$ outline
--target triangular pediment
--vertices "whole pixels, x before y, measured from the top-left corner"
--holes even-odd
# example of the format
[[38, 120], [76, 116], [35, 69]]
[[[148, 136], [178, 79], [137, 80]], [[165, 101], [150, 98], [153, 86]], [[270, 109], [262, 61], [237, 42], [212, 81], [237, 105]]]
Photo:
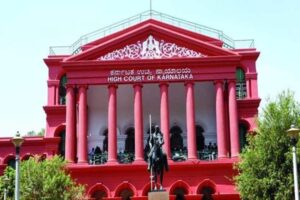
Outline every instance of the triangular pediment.
[[146, 59], [160, 59], [183, 58], [199, 58], [216, 56], [239, 55], [235, 52], [222, 48], [222, 41], [197, 33], [193, 32], [164, 23], [151, 19], [103, 38], [96, 40], [81, 47], [83, 51], [64, 60], [66, 61], [82, 61], [87, 60], [106, 61], [123, 60]]
[[201, 53], [185, 47], [169, 42], [162, 40], [156, 39], [154, 36], [150, 35], [144, 40], [140, 41], [140, 40], [135, 43], [127, 45], [125, 47], [115, 50], [97, 58], [97, 60], [105, 61], [106, 60], [114, 60], [135, 59], [153, 59], [176, 58], [198, 58], [208, 56]]

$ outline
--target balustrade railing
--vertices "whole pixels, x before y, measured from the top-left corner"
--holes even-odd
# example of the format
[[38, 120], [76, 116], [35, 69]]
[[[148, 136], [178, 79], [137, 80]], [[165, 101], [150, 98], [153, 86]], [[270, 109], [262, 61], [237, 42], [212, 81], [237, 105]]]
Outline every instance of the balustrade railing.
[[[204, 149], [206, 150], [198, 151], [197, 152], [197, 156], [199, 160], [216, 160], [217, 158], [217, 151], [215, 150], [210, 150]], [[172, 160], [176, 162], [180, 162], [188, 160], [187, 159], [187, 151], [172, 151]]]
[[[89, 154], [89, 164], [94, 165], [99, 165], [104, 164], [106, 163], [108, 158], [108, 154], [106, 150], [105, 152], [93, 154]], [[134, 161], [134, 153], [129, 153], [119, 152], [117, 155], [117, 159], [119, 163], [124, 163], [122, 164], [130, 163]]]
[[217, 158], [217, 151], [215, 150], [209, 151], [211, 150], [204, 150], [200, 151], [197, 151], [198, 159], [201, 160], [216, 160]]
[[113, 24], [89, 33], [82, 36], [70, 46], [51, 46], [49, 50], [49, 55], [64, 55], [77, 54], [81, 52], [81, 46], [82, 46], [94, 40], [102, 38], [106, 36], [127, 28], [131, 26], [147, 20], [151, 18], [160, 21], [179, 27], [198, 33], [199, 33], [224, 41], [223, 47], [231, 49], [240, 48], [254, 48], [254, 39], [239, 40], [235, 40], [223, 33], [223, 31], [206, 26], [195, 23], [185, 20], [173, 17], [169, 15], [153, 10], [149, 10], [136, 15], [121, 21], [117, 23]]
[[[217, 149], [216, 147], [212, 148], [207, 147], [200, 151], [197, 151], [197, 155], [199, 160], [208, 160], [206, 161], [212, 160], [216, 160], [217, 158]], [[108, 155], [107, 151], [104, 152], [95, 154], [89, 154], [89, 164], [94, 165], [99, 165], [107, 163]], [[124, 164], [133, 162], [135, 157], [134, 153], [130, 153], [120, 152], [117, 154], [117, 158], [118, 162]], [[176, 150], [172, 151], [172, 160], [176, 162], [180, 162], [188, 160], [187, 159], [187, 150]], [[147, 158], [145, 158], [146, 163], [147, 162]]]
[[108, 155], [106, 151], [102, 153], [91, 154], [93, 153], [89, 154], [89, 164], [97, 165], [106, 163], [107, 161]]
[[124, 163], [124, 164], [128, 163], [132, 163], [134, 160], [134, 153], [125, 153], [121, 152], [119, 153], [118, 154], [118, 159], [119, 163]]

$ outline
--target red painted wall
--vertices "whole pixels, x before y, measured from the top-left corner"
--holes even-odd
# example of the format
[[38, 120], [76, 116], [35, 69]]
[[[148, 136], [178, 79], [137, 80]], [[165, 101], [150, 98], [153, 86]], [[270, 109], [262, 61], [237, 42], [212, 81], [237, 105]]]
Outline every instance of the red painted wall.
[[[21, 150], [21, 157], [37, 154], [44, 154], [49, 158], [58, 152], [60, 138], [56, 137], [59, 131], [66, 127], [66, 105], [59, 105], [58, 98], [59, 80], [65, 73], [68, 78], [68, 84], [78, 85], [83, 84], [91, 85], [98, 84], [112, 84], [109, 78], [113, 70], [140, 70], [147, 69], [154, 75], [158, 69], [166, 70], [171, 69], [190, 69], [191, 81], [198, 81], [235, 80], [235, 72], [237, 67], [242, 67], [246, 73], [247, 91], [247, 98], [237, 101], [238, 111], [238, 120], [247, 123], [250, 131], [256, 129], [255, 118], [258, 113], [259, 102], [257, 80], [256, 63], [259, 53], [254, 49], [237, 49], [233, 50], [221, 48], [223, 43], [222, 41], [153, 20], [149, 20], [119, 32], [82, 46], [83, 52], [76, 55], [50, 56], [43, 60], [48, 68], [48, 99], [44, 110], [46, 114], [46, 137], [26, 137]], [[172, 194], [177, 187], [185, 189], [188, 199], [200, 199], [201, 195], [199, 193], [202, 187], [207, 186], [214, 189], [213, 199], [240, 199], [232, 179], [234, 172], [232, 165], [239, 160], [235, 158], [227, 158], [220, 160], [211, 161], [179, 162], [175, 163], [170, 161], [170, 171], [165, 175], [164, 188]], [[135, 199], [145, 199], [149, 188], [149, 175], [146, 163], [141, 162], [137, 164], [115, 164], [91, 165], [69, 164], [68, 167], [72, 176], [79, 182], [86, 185], [88, 195], [98, 190], [104, 190], [111, 199], [117, 199], [118, 193], [125, 188], [132, 190]], [[157, 38], [169, 41], [201, 53], [207, 57], [195, 58], [142, 59], [134, 60], [100, 61], [96, 59], [107, 53], [146, 38], [150, 34]], [[14, 156], [14, 149], [10, 138], [0, 138], [0, 174], [3, 173], [9, 158]], [[185, 82], [186, 80], [173, 80], [143, 79], [128, 81], [121, 75], [121, 80], [113, 84], [132, 84], [138, 82], [142, 84], [169, 82]], [[137, 73], [132, 77], [137, 78]], [[170, 197], [175, 200], [175, 195]]]

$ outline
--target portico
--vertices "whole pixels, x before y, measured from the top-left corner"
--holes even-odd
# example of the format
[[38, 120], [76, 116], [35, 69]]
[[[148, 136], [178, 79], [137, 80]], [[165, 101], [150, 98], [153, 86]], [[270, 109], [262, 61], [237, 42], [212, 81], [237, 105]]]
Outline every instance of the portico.
[[[101, 134], [100, 130], [108, 129], [108, 163], [117, 163], [117, 154], [120, 149], [124, 151], [118, 144], [118, 134], [122, 134], [118, 125], [118, 121], [122, 121], [127, 119], [134, 118], [126, 126], [133, 125], [134, 129], [135, 161], [144, 161], [144, 151], [146, 140], [149, 123], [147, 117], [151, 113], [144, 113], [143, 99], [148, 98], [149, 94], [143, 95], [143, 92], [149, 87], [143, 87], [151, 84], [151, 88], [156, 87], [159, 94], [156, 99], [159, 103], [159, 114], [155, 110], [155, 105], [158, 104], [153, 102], [153, 113], [156, 118], [153, 122], [159, 124], [164, 135], [165, 144], [164, 149], [170, 159], [172, 158], [170, 144], [170, 126], [176, 123], [184, 124], [183, 128], [186, 133], [186, 144], [188, 161], [198, 159], [195, 128], [197, 124], [195, 118], [201, 110], [195, 110], [195, 103], [200, 104], [206, 97], [205, 93], [210, 93], [214, 100], [210, 107], [215, 107], [214, 116], [215, 119], [211, 121], [211, 124], [205, 124], [216, 130], [214, 143], [216, 141], [218, 148], [218, 158], [236, 157], [239, 152], [238, 120], [236, 115], [237, 111], [235, 91], [235, 85], [232, 86], [234, 91], [230, 93], [227, 97], [229, 111], [227, 116], [225, 112], [224, 85], [224, 80], [208, 81], [188, 81], [181, 82], [165, 82], [151, 83], [143, 82], [128, 84], [87, 85], [87, 84], [74, 86], [68, 85], [68, 89], [69, 93], [74, 93], [75, 89], [78, 91], [78, 112], [75, 111], [75, 106], [70, 103], [75, 101], [75, 95], [67, 95], [67, 121], [71, 122], [73, 118], [78, 119], [71, 128], [67, 126], [66, 138], [74, 138], [77, 132], [78, 136], [77, 140], [70, 139], [66, 146], [66, 157], [70, 162], [74, 162], [76, 154], [78, 158], [78, 163], [88, 163], [87, 157], [89, 149], [96, 146], [102, 147], [103, 140], [98, 140], [98, 143], [91, 143], [88, 149], [88, 138], [97, 139]], [[87, 103], [88, 96], [89, 87], [94, 88], [93, 92], [101, 87], [99, 91], [105, 99], [108, 110], [106, 114], [98, 119], [107, 118], [107, 124], [99, 121], [103, 126], [96, 130], [92, 124], [89, 128], [89, 118], [93, 118], [91, 123], [96, 123], [97, 118], [87, 113], [93, 108], [93, 104], [89, 105]], [[170, 110], [169, 87], [172, 87], [172, 98], [179, 98], [179, 95], [185, 95], [184, 102], [177, 103], [177, 106], [183, 107], [177, 112], [173, 102], [171, 109], [176, 115], [180, 115], [180, 122], [172, 118], [172, 122], [170, 124]], [[129, 112], [128, 115], [121, 114], [122, 116], [118, 118], [118, 101], [124, 101], [124, 98], [118, 99], [119, 87], [126, 89], [122, 91], [122, 95], [130, 95], [131, 102], [125, 101], [133, 105], [128, 105], [132, 110], [122, 108], [122, 112]], [[201, 94], [199, 90], [195, 91], [195, 84], [201, 88], [202, 83], [207, 88]], [[176, 94], [172, 85], [177, 87], [181, 87], [182, 92]], [[226, 118], [229, 118], [229, 124], [230, 132], [225, 129]], [[229, 148], [227, 138], [230, 138], [230, 144], [235, 144]], [[199, 98], [200, 102], [195, 102], [195, 95]], [[77, 154], [74, 153], [74, 146], [77, 146]], [[146, 101], [147, 107], [152, 106]], [[107, 94], [102, 94], [105, 89]], [[180, 110], [186, 110], [182, 114]], [[197, 118], [201, 120], [201, 114]], [[206, 146], [208, 142], [213, 140], [207, 140]], [[230, 91], [230, 86], [227, 90]]]

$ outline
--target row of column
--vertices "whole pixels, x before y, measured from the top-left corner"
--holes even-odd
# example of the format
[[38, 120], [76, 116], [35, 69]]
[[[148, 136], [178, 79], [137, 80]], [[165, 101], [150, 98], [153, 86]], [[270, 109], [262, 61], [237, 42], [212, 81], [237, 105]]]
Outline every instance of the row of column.
[[[215, 81], [216, 97], [216, 124], [217, 134], [218, 154], [218, 158], [224, 158], [229, 157], [229, 151], [232, 157], [236, 157], [239, 155], [240, 147], [239, 141], [238, 120], [238, 115], [236, 97], [236, 86], [235, 81], [228, 81], [228, 105], [225, 105], [224, 98], [224, 89], [222, 81]], [[229, 130], [227, 128], [226, 123], [229, 123]], [[230, 144], [228, 144], [228, 137], [230, 138], [229, 141]], [[225, 112], [226, 108], [228, 109], [228, 112]], [[230, 146], [230, 152], [228, 147]], [[229, 132], [229, 136], [227, 133]]]
[[[75, 95], [74, 86], [68, 85], [67, 90], [66, 99], [67, 97], [66, 106], [66, 133], [65, 158], [68, 162], [75, 163], [75, 157], [79, 158], [78, 159], [78, 163], [84, 164], [88, 163], [87, 148], [87, 129], [88, 131], [87, 118], [88, 115], [87, 110], [87, 85], [82, 85], [78, 87], [78, 138], [76, 141], [76, 99]], [[77, 146], [75, 145], [77, 140]], [[76, 148], [77, 150], [77, 156], [76, 153]]]
[[[218, 157], [223, 158], [228, 157], [229, 147], [230, 146], [231, 157], [236, 157], [239, 153], [239, 142], [238, 123], [235, 82], [229, 80], [228, 89], [228, 117], [225, 111], [224, 94], [223, 81], [215, 81], [216, 97], [216, 117], [218, 152]], [[66, 121], [66, 153], [65, 158], [70, 162], [75, 162], [76, 152], [76, 106], [74, 86], [67, 86]], [[87, 163], [87, 128], [87, 85], [79, 85], [78, 120], [78, 129], [77, 152], [78, 163]], [[108, 85], [108, 162], [112, 163], [117, 161], [117, 85]], [[194, 82], [188, 82], [185, 84], [186, 90], [186, 113], [187, 135], [187, 140], [188, 160], [197, 160], [197, 154], [195, 124]], [[135, 137], [135, 162], [140, 162], [144, 160], [143, 127], [142, 84], [133, 84], [134, 92], [134, 115]], [[169, 159], [171, 158], [169, 128], [169, 112], [168, 83], [163, 83], [159, 85], [160, 89], [160, 125], [163, 135], [165, 143], [163, 147]], [[228, 118], [229, 123], [229, 136], [227, 135], [226, 124]], [[230, 145], [228, 145], [227, 138], [230, 137]]]
[[[143, 115], [142, 92], [142, 85], [140, 84], [133, 85], [134, 91], [134, 116], [135, 138], [135, 162], [144, 162], [144, 152], [143, 129], [144, 131], [143, 124]], [[117, 107], [116, 109], [117, 96], [116, 91], [118, 86], [114, 85], [109, 85], [108, 110], [108, 142], [109, 140], [108, 149], [108, 162], [117, 162]], [[161, 105], [160, 107], [161, 119], [161, 131], [164, 133], [169, 133], [169, 119], [168, 88], [168, 84], [160, 84], [160, 89], [161, 97], [160, 101]], [[170, 148], [170, 139], [168, 134], [163, 134], [165, 143], [164, 149], [169, 159], [171, 155]]]

